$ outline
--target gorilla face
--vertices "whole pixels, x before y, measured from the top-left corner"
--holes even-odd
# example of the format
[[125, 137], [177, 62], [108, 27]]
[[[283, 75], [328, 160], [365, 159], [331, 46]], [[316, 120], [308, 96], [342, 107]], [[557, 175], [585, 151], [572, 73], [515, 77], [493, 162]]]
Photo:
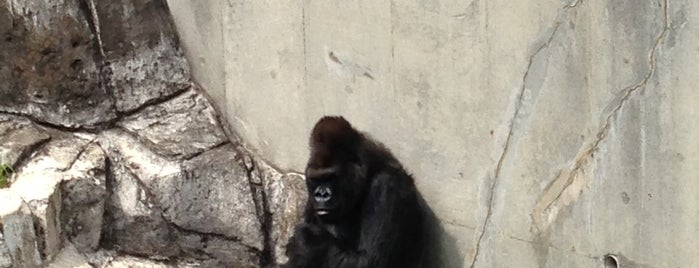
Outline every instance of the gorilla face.
[[316, 168], [308, 167], [306, 171], [307, 179], [307, 187], [311, 206], [316, 215], [324, 222], [331, 223], [342, 218], [347, 214], [351, 212], [358, 206], [360, 193], [356, 190], [363, 187], [357, 187], [361, 182], [360, 177], [357, 171], [361, 168], [356, 164], [336, 164], [326, 168]]

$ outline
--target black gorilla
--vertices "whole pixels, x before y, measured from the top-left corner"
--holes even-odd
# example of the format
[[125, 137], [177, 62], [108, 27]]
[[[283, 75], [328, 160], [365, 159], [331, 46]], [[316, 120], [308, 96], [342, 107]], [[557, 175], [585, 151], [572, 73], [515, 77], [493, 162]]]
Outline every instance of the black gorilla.
[[297, 227], [287, 247], [288, 262], [285, 267], [370, 267], [374, 268], [389, 267], [419, 267], [422, 258], [425, 220], [417, 192], [412, 178], [386, 148], [357, 131], [343, 117], [324, 117], [315, 125], [310, 138], [310, 158], [306, 168], [306, 174], [309, 197], [302, 222]]

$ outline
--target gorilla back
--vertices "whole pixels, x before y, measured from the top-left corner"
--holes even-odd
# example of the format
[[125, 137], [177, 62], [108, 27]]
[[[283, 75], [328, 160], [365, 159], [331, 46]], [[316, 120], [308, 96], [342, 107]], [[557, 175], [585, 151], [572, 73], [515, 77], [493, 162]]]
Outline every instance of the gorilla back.
[[423, 255], [425, 218], [412, 177], [408, 175], [401, 165], [385, 147], [357, 131], [343, 117], [324, 117], [314, 126], [310, 139], [310, 157], [305, 171], [309, 197], [302, 222], [297, 227], [287, 246], [287, 254], [289, 261], [285, 267], [419, 267]]

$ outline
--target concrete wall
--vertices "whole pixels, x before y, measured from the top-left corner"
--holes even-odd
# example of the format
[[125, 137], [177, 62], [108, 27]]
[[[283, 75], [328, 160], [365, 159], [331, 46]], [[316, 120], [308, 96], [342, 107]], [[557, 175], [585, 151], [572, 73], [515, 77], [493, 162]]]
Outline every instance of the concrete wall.
[[170, 6], [197, 79], [211, 93], [235, 130], [240, 133], [248, 146], [282, 169], [301, 172], [306, 160], [308, 131], [321, 115], [342, 114], [357, 127], [385, 143], [414, 175], [420, 190], [444, 227], [442, 267], [602, 267], [605, 254], [616, 254], [623, 267], [699, 267], [699, 127], [695, 126], [699, 115], [699, 2], [692, 0], [609, 1], [605, 0], [561, 1], [449, 0], [257, 1], [169, 0]]

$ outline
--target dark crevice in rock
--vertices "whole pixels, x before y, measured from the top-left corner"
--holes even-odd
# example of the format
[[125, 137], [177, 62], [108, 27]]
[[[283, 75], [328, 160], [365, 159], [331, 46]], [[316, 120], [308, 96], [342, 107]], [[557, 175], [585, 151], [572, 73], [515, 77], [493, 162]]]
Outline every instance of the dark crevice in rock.
[[231, 237], [216, 233], [210, 232], [204, 232], [196, 230], [188, 229], [177, 224], [169, 221], [165, 216], [162, 216], [165, 222], [174, 229], [180, 232], [187, 234], [193, 234], [203, 236], [213, 237], [221, 239], [229, 242], [233, 242], [238, 243], [253, 251], [259, 251], [252, 247], [245, 245], [240, 238], [236, 237]]
[[267, 267], [273, 264], [274, 260], [272, 252], [273, 247], [273, 243], [271, 235], [272, 223], [272, 216], [266, 192], [264, 188], [264, 182], [256, 183], [254, 179], [255, 175], [258, 171], [253, 160], [249, 157], [249, 153], [244, 151], [242, 153], [247, 159], [245, 166], [247, 172], [247, 176], [253, 198], [257, 212], [257, 215], [260, 221], [263, 237], [263, 251], [260, 260], [260, 267]]
[[33, 211], [32, 213], [32, 219], [34, 227], [34, 231], [36, 232], [36, 239], [37, 249], [41, 260], [45, 260], [46, 258], [46, 249], [45, 230], [41, 225], [40, 220]]
[[[110, 158], [106, 155], [105, 156], [105, 186], [106, 192], [104, 202], [105, 200], [102, 226], [100, 234], [99, 245], [101, 247], [110, 248], [108, 247], [113, 247], [113, 242], [108, 238], [113, 237], [110, 226], [114, 221], [112, 220], [114, 217], [112, 210], [109, 209], [110, 205], [110, 201], [112, 197], [114, 189], [113, 183], [115, 180], [115, 175], [111, 172], [112, 168], [112, 162]], [[108, 152], [101, 147], [105, 152]]]
[[[15, 163], [9, 163], [13, 168], [15, 171], [19, 171], [20, 169], [26, 165], [26, 163], [30, 161], [35, 152], [42, 150], [51, 139], [51, 136], [48, 138], [40, 141], [32, 145], [26, 150], [20, 154]], [[6, 164], [4, 163], [0, 163], [1, 164]]]
[[75, 164], [85, 152], [90, 145], [94, 142], [96, 138], [94, 138], [90, 140], [83, 146], [81, 148], [77, 153], [70, 163], [64, 168], [58, 169], [58, 171], [63, 172], [67, 171], [72, 169]]
[[209, 151], [220, 148], [229, 144], [231, 144], [232, 143], [228, 140], [226, 140], [222, 142], [200, 152], [194, 154], [188, 157], [182, 159], [182, 161], [186, 161], [191, 160]]
[[107, 75], [108, 69], [105, 63], [106, 59], [103, 42], [102, 41], [99, 19], [95, 4], [93, 0], [80, 0], [80, 9], [88, 19], [87, 22], [96, 40], [95, 45], [97, 52], [95, 58], [95, 62], [98, 69], [98, 86], [104, 90], [105, 90], [110, 101], [110, 110], [116, 112], [116, 118], [108, 122], [107, 125], [111, 125], [120, 119], [116, 106], [116, 99], [114, 95], [114, 90], [106, 85], [110, 76]]
[[100, 62], [103, 62], [105, 56], [103, 47], [101, 39], [101, 32], [99, 26], [99, 18], [98, 18], [94, 3], [92, 0], [79, 0], [79, 7], [80, 11], [84, 13], [83, 15], [88, 18], [87, 22], [91, 31], [92, 31], [97, 41], [95, 44], [99, 56]]
[[[151, 106], [161, 104], [176, 98], [183, 95], [187, 92], [193, 87], [191, 85], [185, 87], [177, 88], [176, 91], [171, 94], [163, 95], [156, 98], [151, 99], [145, 102], [140, 106], [134, 109], [126, 111], [116, 111], [118, 118], [122, 118], [136, 114], [142, 111]], [[118, 121], [120, 120], [115, 120]]]
[[[225, 241], [234, 243], [244, 247], [246, 251], [255, 255], [261, 256], [260, 260], [264, 259], [264, 251], [262, 252], [255, 248], [250, 246], [243, 243], [241, 239], [237, 237], [231, 237], [216, 233], [206, 232], [195, 230], [185, 228], [167, 220], [166, 217], [162, 216], [163, 219], [167, 225], [181, 234], [188, 235], [196, 235], [201, 237], [205, 241], [209, 241], [215, 238]], [[212, 254], [207, 252], [203, 249], [196, 249], [196, 254], [202, 255], [212, 259], [216, 259]], [[186, 250], [181, 248], [180, 251], [186, 252]]]
[[81, 132], [95, 134], [112, 127], [111, 121], [107, 121], [90, 126], [72, 127], [54, 124], [47, 122], [41, 120], [31, 115], [26, 114], [17, 112], [9, 111], [0, 111], [0, 114], [11, 115], [20, 117], [25, 118], [31, 121], [35, 124], [44, 127], [57, 130], [64, 132]]
[[[21, 172], [24, 167], [32, 160], [32, 158], [36, 152], [43, 150], [47, 145], [51, 139], [47, 139], [47, 140], [41, 142], [34, 147], [33, 150], [29, 150], [26, 154], [23, 154], [26, 156], [21, 156], [14, 166], [13, 166], [15, 173], [20, 172]], [[16, 180], [16, 178], [15, 178], [11, 180]], [[13, 182], [15, 181], [10, 181]]]

